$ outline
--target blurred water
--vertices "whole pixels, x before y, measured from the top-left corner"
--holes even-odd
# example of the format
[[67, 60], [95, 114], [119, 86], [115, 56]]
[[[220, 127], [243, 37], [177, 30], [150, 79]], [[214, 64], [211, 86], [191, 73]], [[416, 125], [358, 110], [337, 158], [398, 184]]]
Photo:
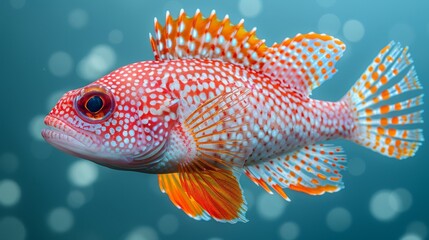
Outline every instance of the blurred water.
[[198, 8], [206, 15], [214, 8], [220, 16], [228, 14], [234, 23], [245, 17], [247, 28], [258, 27], [258, 37], [267, 39], [268, 45], [301, 32], [320, 31], [332, 34], [346, 42], [348, 51], [338, 65], [339, 72], [311, 95], [318, 99], [337, 100], [345, 93], [376, 54], [379, 49], [391, 40], [397, 40], [409, 45], [422, 84], [428, 89], [429, 2], [414, 0], [371, 1], [365, 0], [338, 1], [334, 0], [276, 1], [249, 0], [229, 1], [145, 1], [125, 0], [121, 1], [81, 0], [72, 1], [50, 0], [41, 1], [5, 0], [0, 2], [1, 109], [0, 182], [0, 239], [81, 239], [86, 240], [119, 239], [133, 240], [180, 239], [387, 239], [419, 240], [426, 238], [429, 224], [428, 149], [425, 144], [413, 158], [402, 161], [392, 160], [345, 141], [338, 142], [345, 147], [350, 163], [350, 172], [344, 172], [345, 189], [337, 193], [315, 196], [287, 191], [293, 202], [285, 203], [277, 196], [270, 196], [243, 177], [241, 182], [249, 197], [248, 223], [232, 225], [192, 220], [171, 204], [167, 196], [158, 191], [156, 176], [112, 170], [81, 161], [57, 150], [40, 140], [40, 132], [43, 117], [64, 91], [82, 86], [113, 69], [134, 62], [153, 58], [147, 35], [152, 29], [153, 17], [162, 19], [167, 9], [175, 16], [182, 7], [191, 12]]

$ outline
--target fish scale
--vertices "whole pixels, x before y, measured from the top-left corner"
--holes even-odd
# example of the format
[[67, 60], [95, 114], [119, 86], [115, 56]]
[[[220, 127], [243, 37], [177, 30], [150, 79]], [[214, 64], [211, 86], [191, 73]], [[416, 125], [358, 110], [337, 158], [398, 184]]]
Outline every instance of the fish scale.
[[[423, 93], [395, 103], [392, 97], [422, 89], [408, 50], [393, 42], [384, 47], [350, 90], [338, 101], [332, 102], [316, 100], [310, 97], [312, 91], [336, 73], [335, 65], [345, 50], [344, 42], [328, 35], [314, 33], [300, 34], [269, 46], [256, 37], [256, 30], [246, 31], [243, 20], [234, 26], [228, 16], [220, 20], [213, 11], [206, 19], [199, 10], [192, 16], [188, 16], [182, 10], [176, 20], [167, 12], [164, 26], [155, 18], [155, 36], [149, 35], [155, 59], [126, 65], [82, 88], [70, 91], [63, 96], [44, 120], [48, 128], [42, 131], [43, 138], [61, 150], [111, 168], [157, 174], [161, 191], [168, 195], [173, 204], [195, 219], [234, 223], [239, 221], [246, 222], [247, 204], [238, 180], [243, 173], [256, 184], [268, 192], [275, 191], [286, 200], [290, 200], [285, 190], [292, 190], [314, 195], [336, 192], [344, 188], [341, 172], [345, 169], [346, 157], [342, 148], [323, 142], [332, 139], [344, 139], [352, 141], [386, 156], [401, 159], [413, 156], [423, 141], [422, 130], [413, 126], [423, 122], [422, 115]], [[415, 112], [402, 111], [416, 108]]]

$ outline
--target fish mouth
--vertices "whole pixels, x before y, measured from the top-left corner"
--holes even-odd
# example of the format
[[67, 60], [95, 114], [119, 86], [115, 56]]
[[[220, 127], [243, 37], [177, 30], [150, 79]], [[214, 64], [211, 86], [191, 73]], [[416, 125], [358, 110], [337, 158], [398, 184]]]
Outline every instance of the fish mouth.
[[98, 136], [88, 133], [82, 131], [82, 130], [75, 128], [61, 119], [49, 115], [45, 117], [44, 122], [47, 128], [43, 129], [41, 133], [44, 139], [49, 143], [55, 147], [63, 151], [78, 157], [90, 158], [96, 154], [101, 148], [101, 142]]

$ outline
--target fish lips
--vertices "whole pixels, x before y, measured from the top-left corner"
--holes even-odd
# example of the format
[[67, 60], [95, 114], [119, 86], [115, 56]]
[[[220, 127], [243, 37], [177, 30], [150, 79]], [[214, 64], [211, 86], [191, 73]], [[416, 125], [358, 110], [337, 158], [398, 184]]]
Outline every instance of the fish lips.
[[43, 129], [41, 133], [44, 139], [49, 143], [58, 149], [78, 157], [89, 159], [93, 159], [101, 149], [101, 142], [98, 136], [92, 134], [86, 133], [69, 125], [69, 124], [62, 120], [50, 115], [45, 117], [44, 122], [48, 128]]

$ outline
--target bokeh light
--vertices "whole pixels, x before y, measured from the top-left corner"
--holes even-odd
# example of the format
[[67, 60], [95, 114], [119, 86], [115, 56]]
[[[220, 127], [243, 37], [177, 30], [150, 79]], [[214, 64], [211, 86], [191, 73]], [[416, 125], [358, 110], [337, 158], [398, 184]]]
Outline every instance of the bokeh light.
[[116, 61], [116, 54], [112, 47], [102, 44], [96, 46], [92, 48], [88, 55], [83, 58], [79, 63], [77, 67], [77, 72], [80, 77], [86, 80], [90, 81], [94, 81], [101, 77], [109, 71], [113, 70], [112, 68]]
[[19, 166], [19, 162], [18, 158], [15, 154], [8, 152], [4, 153], [3, 152], [0, 156], [0, 171], [6, 173], [11, 173], [15, 172], [18, 168]]
[[380, 190], [373, 195], [370, 201], [370, 211], [374, 218], [375, 218], [380, 221], [387, 221], [391, 220], [395, 218], [399, 212], [401, 201], [398, 196], [399, 195], [393, 194], [392, 195], [392, 191], [388, 190]]
[[339, 30], [341, 26], [341, 24], [340, 20], [336, 15], [332, 14], [326, 14], [322, 16], [321, 17], [318, 22], [318, 29], [320, 33], [323, 33], [333, 35], [337, 35]]
[[360, 158], [352, 158], [354, 159], [350, 159], [347, 164], [347, 169], [350, 174], [354, 176], [359, 176], [363, 174], [365, 172], [366, 168], [366, 164], [364, 160]]
[[285, 222], [280, 226], [279, 233], [281, 239], [288, 240], [292, 240], [297, 239], [300, 233], [300, 230], [299, 225], [294, 222]]
[[338, 232], [342, 232], [346, 230], [351, 226], [352, 222], [352, 217], [349, 211], [346, 209], [342, 207], [337, 207], [333, 209], [327, 214], [326, 221], [326, 222], [329, 228], [333, 231]]
[[157, 232], [151, 227], [147, 226], [142, 226], [137, 228], [136, 228], [129, 233], [125, 238], [125, 240], [159, 240]]
[[175, 233], [178, 229], [179, 225], [179, 222], [176, 216], [171, 214], [166, 214], [161, 217], [158, 222], [158, 228], [161, 233], [166, 235], [170, 235]]
[[399, 23], [392, 26], [389, 31], [388, 37], [391, 41], [392, 40], [400, 42], [405, 45], [409, 45], [413, 43], [415, 38], [415, 33], [413, 29], [410, 25], [403, 23]]
[[346, 39], [352, 42], [356, 42], [360, 41], [363, 37], [365, 33], [365, 29], [363, 25], [360, 21], [352, 19], [345, 22], [343, 26], [343, 34]]
[[86, 26], [88, 22], [89, 18], [89, 16], [87, 12], [85, 10], [81, 9], [74, 9], [69, 13], [68, 18], [68, 22], [70, 26], [76, 29], [80, 29]]
[[58, 77], [62, 77], [66, 76], [72, 71], [73, 65], [73, 60], [71, 56], [67, 53], [63, 51], [57, 51], [59, 52], [54, 52], [50, 57], [48, 61], [48, 66], [49, 70], [54, 76]]
[[114, 44], [118, 44], [122, 42], [123, 40], [123, 35], [122, 31], [118, 30], [119, 29], [115, 29], [110, 32], [109, 31], [108, 39], [110, 43]]
[[326, 8], [333, 6], [335, 4], [336, 0], [316, 0], [319, 5], [320, 6]]
[[31, 136], [36, 140], [43, 141], [43, 138], [41, 134], [42, 129], [46, 128], [45, 127], [44, 120], [45, 116], [43, 115], [36, 115], [30, 120], [29, 127], [29, 131]]
[[98, 177], [98, 168], [95, 163], [85, 160], [79, 160], [77, 161], [76, 161], [71, 165], [69, 169], [68, 174], [69, 179], [73, 185], [80, 187], [86, 187], [93, 184], [96, 180]]
[[280, 217], [283, 213], [286, 207], [286, 200], [285, 200], [276, 194], [271, 195], [267, 193], [263, 192], [265, 193], [260, 194], [258, 198], [257, 199], [257, 210], [259, 214], [263, 219], [270, 220], [274, 220]]
[[424, 239], [419, 236], [415, 234], [409, 233], [400, 238], [400, 240], [422, 240]]
[[415, 222], [411, 222], [407, 227], [407, 232], [413, 234], [420, 236], [422, 239], [426, 239], [428, 230], [426, 224], [420, 221], [413, 221]]
[[19, 186], [15, 181], [9, 179], [5, 179], [0, 181], [0, 205], [2, 205], [8, 207], [13, 206], [17, 204], [21, 197], [21, 190]]
[[0, 239], [3, 240], [22, 240], [26, 239], [26, 230], [25, 226], [22, 222], [22, 221], [15, 217], [11, 216], [7, 216], [0, 219]]
[[392, 194], [396, 195], [395, 199], [396, 198], [400, 200], [399, 201], [398, 212], [403, 212], [408, 210], [411, 206], [413, 201], [411, 193], [406, 189], [402, 188], [400, 188], [393, 191], [392, 190]]
[[26, 2], [26, 0], [11, 0], [9, 1], [12, 8], [17, 9], [21, 9], [25, 6]]
[[262, 1], [260, 0], [239, 0], [238, 5], [239, 10], [242, 15], [246, 17], [256, 17], [261, 12], [262, 8]]
[[86, 203], [87, 200], [85, 195], [80, 191], [76, 190], [74, 190], [70, 192], [67, 197], [67, 202], [70, 207], [75, 208], [79, 208]]
[[47, 223], [51, 230], [58, 233], [63, 233], [69, 231], [72, 227], [74, 223], [74, 217], [71, 211], [66, 208], [63, 207], [59, 207], [54, 209], [50, 212], [48, 216]]

